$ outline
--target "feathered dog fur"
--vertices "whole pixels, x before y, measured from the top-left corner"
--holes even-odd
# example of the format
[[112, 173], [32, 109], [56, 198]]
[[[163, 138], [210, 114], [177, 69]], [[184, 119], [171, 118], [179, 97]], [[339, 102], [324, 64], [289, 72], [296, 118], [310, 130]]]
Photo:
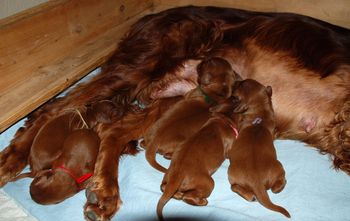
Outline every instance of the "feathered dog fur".
[[[102, 73], [88, 82], [77, 87], [61, 99], [54, 99], [30, 115], [24, 126], [18, 130], [10, 144], [0, 155], [0, 186], [4, 185], [26, 167], [31, 144], [38, 131], [45, 122], [61, 113], [64, 109], [79, 106], [99, 100], [118, 95], [121, 103], [126, 104], [136, 98], [146, 104], [152, 100], [161, 97], [176, 83], [183, 84], [189, 89], [196, 86], [192, 76], [191, 65], [184, 65], [189, 59], [200, 60], [208, 56], [222, 57], [230, 62], [234, 70], [244, 78], [253, 78], [266, 85], [271, 85], [274, 92], [272, 101], [275, 109], [278, 137], [286, 139], [297, 139], [319, 148], [321, 152], [330, 154], [334, 161], [334, 166], [350, 174], [350, 55], [350, 30], [308, 17], [289, 13], [262, 13], [226, 8], [189, 6], [167, 10], [159, 13], [146, 16], [134, 24], [119, 45], [117, 51], [104, 66]], [[92, 190], [99, 196], [97, 201], [85, 207], [85, 209], [96, 208], [96, 218], [110, 218], [117, 210], [120, 205], [110, 205], [114, 198], [119, 198], [117, 186], [107, 185], [99, 180], [107, 180], [107, 173], [99, 171], [102, 167], [96, 167], [93, 183], [98, 184]], [[102, 162], [108, 158], [98, 157], [96, 165], [109, 165], [105, 170], [115, 172], [118, 165]], [[107, 154], [115, 150], [114, 146], [108, 146], [108, 142], [100, 141], [107, 146], [99, 154]], [[106, 126], [105, 131], [113, 131]], [[153, 94], [156, 88], [158, 93]], [[111, 137], [119, 135], [115, 133]]]

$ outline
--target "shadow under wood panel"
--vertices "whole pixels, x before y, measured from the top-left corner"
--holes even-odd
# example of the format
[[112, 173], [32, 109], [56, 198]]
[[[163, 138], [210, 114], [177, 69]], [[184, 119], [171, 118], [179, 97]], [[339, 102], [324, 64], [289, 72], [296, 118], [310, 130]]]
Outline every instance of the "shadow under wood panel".
[[153, 1], [127, 0], [123, 1], [117, 0], [59, 0], [46, 3], [0, 21], [0, 133], [8, 127], [85, 75], [90, 71], [101, 64], [115, 51], [118, 41], [136, 19], [152, 11]]

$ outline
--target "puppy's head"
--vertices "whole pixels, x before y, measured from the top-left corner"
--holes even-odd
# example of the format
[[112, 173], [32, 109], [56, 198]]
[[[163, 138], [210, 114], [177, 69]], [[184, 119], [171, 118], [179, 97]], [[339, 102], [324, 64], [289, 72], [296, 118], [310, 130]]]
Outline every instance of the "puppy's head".
[[114, 118], [118, 117], [122, 114], [118, 112], [118, 109], [112, 101], [108, 100], [103, 100], [92, 104], [87, 107], [86, 114], [89, 122], [93, 125], [97, 123], [111, 123]]
[[263, 107], [267, 105], [272, 107], [271, 100], [272, 92], [272, 88], [269, 86], [266, 87], [257, 81], [256, 81], [252, 79], [245, 79], [247, 80], [240, 81], [236, 81], [233, 87], [233, 91], [232, 95], [236, 97], [240, 102], [239, 101], [240, 104], [236, 107], [235, 112], [240, 113], [245, 111], [249, 108], [248, 107], [253, 105]]
[[226, 60], [217, 57], [213, 57], [205, 60], [200, 63], [197, 67], [198, 77], [198, 82], [203, 91], [215, 100], [226, 99], [230, 97], [232, 93], [232, 87], [235, 81], [241, 79], [239, 75], [234, 72], [230, 64]]
[[52, 170], [44, 170], [38, 174], [33, 180], [30, 186], [30, 193], [31, 197], [36, 203], [44, 205], [55, 204], [59, 203], [68, 198], [72, 196], [79, 191], [79, 190], [74, 180], [66, 174], [62, 173], [58, 173]]

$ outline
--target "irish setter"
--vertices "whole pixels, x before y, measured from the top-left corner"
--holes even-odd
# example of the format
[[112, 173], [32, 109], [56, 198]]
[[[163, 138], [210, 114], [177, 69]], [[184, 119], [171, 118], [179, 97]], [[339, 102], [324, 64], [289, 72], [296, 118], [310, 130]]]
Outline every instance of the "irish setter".
[[[284, 139], [298, 139], [318, 148], [323, 153], [328, 153], [333, 159], [334, 167], [350, 174], [350, 41], [350, 30], [305, 16], [288, 13], [269, 13], [253, 12], [228, 8], [190, 6], [171, 9], [144, 17], [135, 23], [120, 42], [117, 51], [104, 66], [102, 72], [90, 81], [78, 86], [63, 98], [52, 100], [31, 114], [23, 127], [18, 130], [10, 144], [0, 155], [0, 186], [4, 185], [27, 166], [27, 160], [34, 137], [45, 122], [59, 114], [67, 108], [72, 108], [118, 95], [120, 104], [127, 104], [136, 99], [146, 105], [155, 99], [183, 94], [196, 86], [195, 78], [196, 72], [191, 60], [201, 60], [208, 56], [222, 57], [230, 62], [234, 70], [244, 78], [253, 78], [266, 85], [271, 85], [274, 91], [273, 102], [276, 116], [277, 136]], [[111, 217], [120, 206], [117, 185], [109, 185], [107, 172], [115, 173], [118, 164], [102, 162], [110, 158], [100, 157], [114, 151], [114, 147], [105, 142], [105, 148], [102, 148], [96, 164], [104, 167], [96, 166], [93, 181], [93, 190], [99, 198], [96, 202], [87, 204], [85, 210], [96, 209], [96, 217], [103, 220]], [[105, 126], [106, 133], [114, 131]], [[111, 137], [120, 135], [110, 133]], [[117, 153], [112, 156], [119, 157]]]
[[272, 203], [266, 191], [270, 189], [275, 193], [280, 192], [286, 184], [285, 173], [281, 163], [277, 159], [275, 148], [273, 144], [275, 129], [275, 122], [274, 113], [271, 101], [272, 91], [270, 86], [265, 87], [255, 80], [247, 79], [236, 83], [233, 95], [238, 97], [240, 103], [237, 108], [246, 110], [238, 116], [238, 127], [239, 135], [237, 139], [233, 144], [227, 155], [230, 161], [228, 172], [231, 189], [247, 200], [252, 201], [256, 199], [264, 206], [269, 209], [279, 212], [290, 218], [289, 212], [282, 207]]

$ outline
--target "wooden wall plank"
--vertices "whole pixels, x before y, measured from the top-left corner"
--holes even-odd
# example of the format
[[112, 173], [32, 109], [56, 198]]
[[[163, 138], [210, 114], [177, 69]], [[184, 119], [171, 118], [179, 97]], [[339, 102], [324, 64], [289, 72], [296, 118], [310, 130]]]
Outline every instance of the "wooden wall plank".
[[135, 21], [136, 16], [153, 6], [153, 1], [123, 0], [76, 0], [66, 1], [62, 0], [53, 7], [39, 6], [44, 7], [45, 11], [37, 10], [32, 14], [20, 16], [20, 19], [0, 22], [0, 66], [0, 132], [12, 124], [86, 74], [92, 69], [101, 64], [116, 48], [116, 44], [131, 23], [126, 21], [131, 20]]

